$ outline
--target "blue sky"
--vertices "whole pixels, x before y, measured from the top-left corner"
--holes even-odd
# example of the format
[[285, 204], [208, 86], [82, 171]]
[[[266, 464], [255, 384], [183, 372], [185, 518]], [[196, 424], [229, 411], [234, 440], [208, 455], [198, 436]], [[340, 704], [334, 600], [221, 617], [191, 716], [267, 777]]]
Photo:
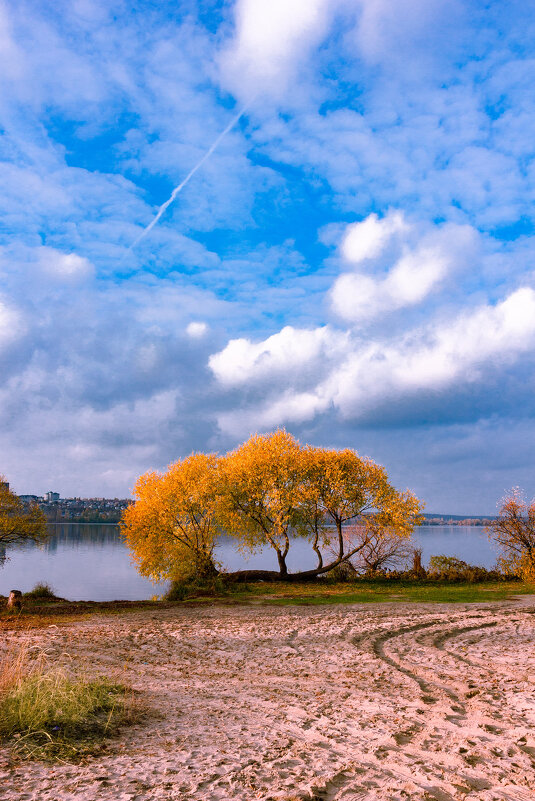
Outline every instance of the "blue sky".
[[[534, 158], [535, 86], [534, 24], [528, 3], [448, 0], [238, 0], [234, 2], [0, 2], [0, 371], [0, 469], [18, 492], [60, 491], [62, 495], [128, 495], [136, 476], [198, 450], [226, 451], [254, 432], [284, 426], [306, 443], [352, 447], [384, 464], [396, 485], [413, 489], [433, 512], [492, 513], [497, 500], [514, 484], [534, 493], [535, 378]], [[243, 114], [150, 230], [134, 245], [160, 208], [243, 108]]]

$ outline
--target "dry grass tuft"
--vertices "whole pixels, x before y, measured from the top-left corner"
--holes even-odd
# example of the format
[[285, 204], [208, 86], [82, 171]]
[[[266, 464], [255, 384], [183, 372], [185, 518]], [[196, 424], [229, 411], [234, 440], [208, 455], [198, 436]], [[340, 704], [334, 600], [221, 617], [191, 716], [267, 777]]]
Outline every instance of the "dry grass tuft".
[[25, 647], [8, 651], [0, 663], [0, 738], [8, 742], [20, 757], [36, 759], [74, 761], [102, 750], [105, 740], [116, 733], [119, 727], [133, 721], [136, 716], [131, 696], [123, 685], [101, 676], [93, 677], [83, 674], [70, 672], [63, 666], [51, 665], [42, 651]]

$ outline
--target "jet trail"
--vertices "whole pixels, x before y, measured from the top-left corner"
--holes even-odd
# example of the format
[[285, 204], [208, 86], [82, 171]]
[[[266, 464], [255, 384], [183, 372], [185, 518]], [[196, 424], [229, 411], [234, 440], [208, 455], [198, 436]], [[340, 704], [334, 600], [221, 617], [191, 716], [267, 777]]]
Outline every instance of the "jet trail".
[[218, 136], [208, 150], [179, 185], [175, 187], [170, 196], [159, 208], [155, 217], [130, 246], [127, 252], [130, 252], [151, 230], [158, 222], [166, 210], [173, 202], [181, 191], [199, 169], [212, 154], [223, 139], [239, 121], [250, 105], [252, 101], [249, 101]]

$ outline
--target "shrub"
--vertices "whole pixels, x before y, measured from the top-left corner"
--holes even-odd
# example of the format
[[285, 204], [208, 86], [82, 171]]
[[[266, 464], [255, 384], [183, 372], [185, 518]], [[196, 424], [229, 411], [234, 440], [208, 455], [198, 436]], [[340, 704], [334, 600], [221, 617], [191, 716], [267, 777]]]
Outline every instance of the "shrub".
[[219, 575], [213, 578], [208, 578], [204, 579], [192, 577], [185, 579], [172, 581], [169, 589], [163, 598], [168, 601], [182, 601], [187, 598], [191, 598], [203, 596], [214, 596], [227, 594], [227, 583], [223, 577]]
[[55, 593], [52, 588], [48, 584], [44, 583], [37, 583], [32, 590], [28, 592], [23, 594], [24, 598], [31, 599], [56, 599]]
[[325, 579], [335, 583], [344, 582], [353, 582], [359, 576], [358, 572], [354, 566], [350, 561], [342, 562], [326, 574]]
[[163, 598], [167, 601], [181, 601], [185, 599], [188, 593], [188, 587], [186, 582], [182, 581], [173, 581], [170, 586]]
[[467, 582], [474, 583], [486, 581], [492, 581], [509, 580], [516, 577], [509, 574], [495, 570], [488, 570], [484, 567], [471, 565], [455, 557], [440, 555], [430, 557], [428, 574], [430, 579], [453, 582]]

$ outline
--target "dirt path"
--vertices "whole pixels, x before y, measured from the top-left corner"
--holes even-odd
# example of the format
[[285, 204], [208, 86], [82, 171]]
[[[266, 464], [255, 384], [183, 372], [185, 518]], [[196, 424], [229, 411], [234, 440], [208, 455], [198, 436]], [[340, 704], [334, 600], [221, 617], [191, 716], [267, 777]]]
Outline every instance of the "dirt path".
[[108, 753], [82, 766], [11, 765], [4, 750], [0, 782], [1, 801], [41, 801], [175, 799], [226, 799], [295, 801], [308, 798], [381, 801], [475, 799], [479, 801], [533, 801], [535, 784], [535, 610], [532, 598], [515, 602], [485, 605], [374, 605], [327, 607], [174, 609], [101, 618], [43, 631], [11, 633], [4, 643], [25, 641], [45, 647], [51, 658], [71, 659], [100, 672], [115, 673], [138, 690], [159, 715], [126, 732]]

